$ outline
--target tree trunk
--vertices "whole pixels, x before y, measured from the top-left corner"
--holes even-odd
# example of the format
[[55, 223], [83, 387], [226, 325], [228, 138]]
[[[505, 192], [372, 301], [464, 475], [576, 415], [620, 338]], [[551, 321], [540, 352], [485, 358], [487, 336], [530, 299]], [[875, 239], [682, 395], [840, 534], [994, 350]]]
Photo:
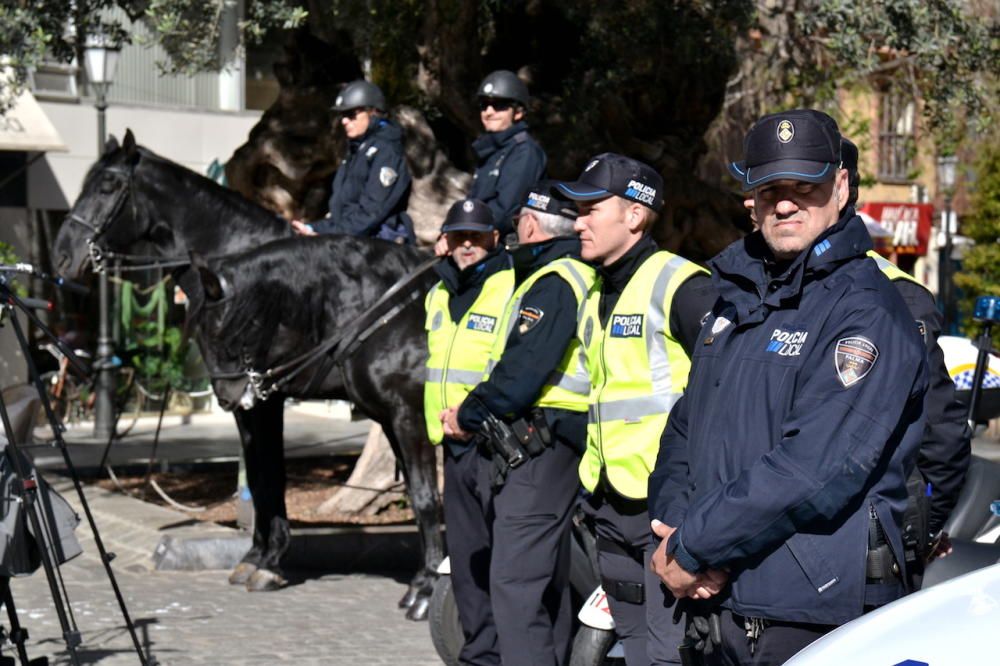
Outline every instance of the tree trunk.
[[319, 515], [345, 514], [355, 516], [373, 516], [389, 505], [406, 497], [401, 480], [397, 481], [396, 474], [396, 458], [380, 426], [373, 423], [363, 450], [352, 473], [344, 486], [335, 491], [333, 495], [321, 504], [317, 511]]

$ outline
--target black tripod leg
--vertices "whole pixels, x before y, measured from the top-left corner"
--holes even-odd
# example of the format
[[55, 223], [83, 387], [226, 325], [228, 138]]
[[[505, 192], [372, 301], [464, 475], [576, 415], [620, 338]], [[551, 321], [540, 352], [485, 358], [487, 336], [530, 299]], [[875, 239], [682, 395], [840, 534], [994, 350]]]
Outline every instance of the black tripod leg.
[[[53, 414], [36, 368], [30, 356], [30, 347], [16, 317], [10, 316], [11, 325], [28, 366], [29, 374], [43, 403], [55, 437], [55, 442], [60, 451], [89, 525], [103, 565], [124, 620], [140, 663], [144, 666], [154, 664], [155, 660], [147, 658], [143, 651], [117, 581], [110, 563], [114, 556], [105, 549], [101, 536], [87, 500], [78, 474], [69, 455], [60, 424]], [[78, 666], [79, 662], [75, 648], [80, 644], [80, 634], [75, 625], [70, 629], [66, 620], [66, 609], [60, 603], [61, 597], [52, 577], [53, 573], [46, 548], [42, 548], [42, 559], [52, 591], [67, 647], [74, 666]], [[9, 439], [13, 439], [8, 417], [0, 395], [0, 413]], [[55, 340], [54, 335], [28, 310], [19, 306], [38, 327]], [[32, 510], [29, 514], [38, 534], [42, 534], [37, 517]], [[18, 468], [18, 477], [24, 479], [23, 475]], [[16, 297], [11, 297], [16, 302]]]
[[0, 600], [6, 606], [10, 627], [9, 636], [11, 641], [16, 647], [19, 659], [22, 666], [29, 666], [29, 660], [26, 649], [26, 642], [28, 639], [28, 633], [20, 625], [14, 604], [10, 586], [10, 579], [7, 577], [0, 577]]

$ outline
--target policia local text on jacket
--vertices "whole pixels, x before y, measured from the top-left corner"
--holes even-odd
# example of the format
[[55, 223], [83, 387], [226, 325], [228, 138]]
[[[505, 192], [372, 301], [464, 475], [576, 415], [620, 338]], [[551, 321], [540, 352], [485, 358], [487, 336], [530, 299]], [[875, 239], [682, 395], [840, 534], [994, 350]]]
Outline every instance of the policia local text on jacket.
[[691, 353], [703, 320], [717, 297], [707, 271], [676, 255], [660, 250], [647, 234], [613, 264], [598, 270], [600, 279], [591, 292], [578, 334], [586, 346], [592, 387], [586, 452], [579, 467], [583, 487], [592, 493], [584, 508], [595, 519], [602, 581], [629, 664], [661, 664], [678, 662], [677, 646], [683, 638], [683, 627], [673, 623], [672, 597], [663, 595], [659, 581], [646, 565], [653, 549], [646, 500], [647, 477], [655, 461], [659, 437], [674, 400], [684, 391]]
[[480, 466], [478, 527], [469, 516], [463, 530], [461, 557], [470, 558], [487, 608], [492, 608], [497, 635], [497, 651], [469, 663], [506, 664], [563, 664], [568, 659], [573, 621], [569, 595], [569, 526], [579, 485], [575, 472], [585, 434], [588, 382], [576, 334], [578, 311], [594, 279], [593, 269], [579, 261], [579, 241], [575, 238], [557, 238], [517, 248], [515, 259], [518, 286], [508, 306], [491, 359], [496, 363], [488, 377], [469, 394], [458, 412], [458, 423], [466, 432], [478, 432], [490, 414], [505, 421], [528, 417], [533, 407], [540, 405], [551, 434], [551, 444], [526, 462], [508, 471], [502, 486], [494, 487], [493, 460], [483, 445], [476, 451]]
[[411, 177], [406, 163], [402, 145], [402, 132], [396, 124], [384, 118], [373, 118], [371, 127], [362, 138], [349, 141], [348, 153], [334, 176], [328, 216], [309, 225], [316, 232], [375, 237], [392, 241], [413, 243], [415, 239], [411, 220], [406, 212], [411, 184]]
[[444, 436], [439, 416], [442, 409], [460, 404], [470, 390], [481, 381], [509, 299], [514, 290], [514, 275], [508, 254], [502, 249], [493, 252], [475, 264], [461, 271], [450, 258], [434, 267], [442, 279], [428, 294], [426, 303], [429, 352], [427, 381], [425, 385], [425, 419], [432, 443], [444, 442], [445, 450], [443, 507], [447, 531], [452, 583], [465, 640], [460, 656], [462, 663], [499, 663], [496, 632], [490, 603], [488, 550], [491, 537], [482, 516], [488, 504], [489, 489], [479, 455], [471, 444]]
[[921, 439], [924, 423], [922, 404], [927, 385], [926, 352], [900, 295], [865, 254], [872, 244], [860, 217], [844, 215], [788, 265], [774, 263], [759, 231], [732, 245], [710, 262], [720, 298], [697, 343], [687, 391], [672, 411], [650, 482], [650, 516], [676, 528], [666, 549], [686, 571], [730, 568], [730, 586], [720, 601], [733, 617], [723, 616], [723, 640], [747, 641], [740, 618], [759, 618], [773, 624], [804, 623], [818, 633], [862, 615], [866, 606], [880, 605], [904, 594], [903, 585], [886, 571], [866, 573], [866, 557], [874, 516], [896, 562], [903, 563], [900, 523], [906, 503], [904, 484]]
[[547, 159], [544, 151], [528, 132], [528, 125], [520, 120], [504, 131], [480, 135], [472, 144], [478, 163], [468, 198], [482, 200], [490, 208], [502, 240], [512, 229], [512, 217], [519, 209], [529, 188], [541, 178], [545, 171]]

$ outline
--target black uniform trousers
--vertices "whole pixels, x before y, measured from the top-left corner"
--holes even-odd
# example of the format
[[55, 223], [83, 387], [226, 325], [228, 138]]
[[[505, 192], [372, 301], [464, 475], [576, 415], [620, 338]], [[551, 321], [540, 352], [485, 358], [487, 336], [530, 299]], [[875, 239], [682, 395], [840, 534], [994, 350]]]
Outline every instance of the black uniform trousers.
[[605, 489], [605, 483], [602, 479], [602, 484], [584, 504], [584, 511], [593, 520], [598, 539], [611, 541], [618, 548], [634, 555], [599, 550], [598, 562], [602, 578], [628, 583], [644, 584], [645, 603], [635, 603], [617, 598], [606, 588], [610, 608], [615, 624], [615, 632], [624, 645], [626, 666], [639, 666], [680, 663], [678, 648], [684, 639], [684, 622], [673, 623], [675, 599], [648, 566], [656, 545], [652, 537], [646, 502], [627, 499]]
[[707, 664], [723, 664], [727, 666], [780, 666], [808, 645], [837, 627], [835, 626], [788, 622], [768, 621], [752, 646], [747, 634], [745, 618], [727, 609], [723, 609], [720, 616], [721, 625], [722, 645], [720, 659], [706, 659]]
[[495, 490], [491, 488], [492, 461], [477, 449], [455, 457], [451, 451], [446, 452], [444, 506], [453, 587], [466, 641], [459, 659], [465, 664], [558, 665], [567, 663], [571, 646], [572, 612], [569, 583], [571, 517], [579, 486], [577, 469], [580, 456], [577, 448], [557, 438], [554, 444], [509, 473], [503, 486]]

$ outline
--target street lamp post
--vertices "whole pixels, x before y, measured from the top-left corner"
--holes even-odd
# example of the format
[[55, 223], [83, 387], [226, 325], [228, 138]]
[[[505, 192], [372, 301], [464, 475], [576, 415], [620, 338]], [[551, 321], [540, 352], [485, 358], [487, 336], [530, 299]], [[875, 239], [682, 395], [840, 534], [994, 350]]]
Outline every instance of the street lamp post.
[[[105, 269], [99, 272], [99, 327], [96, 369], [97, 370], [94, 436], [98, 438], [110, 438], [114, 424], [114, 399], [116, 378], [113, 360], [114, 348], [111, 336], [109, 279]], [[105, 111], [107, 107], [106, 95], [114, 75], [120, 50], [117, 46], [110, 45], [104, 39], [91, 39], [83, 51], [85, 68], [89, 82], [96, 95], [98, 134], [98, 159], [103, 154], [106, 138]]]
[[953, 246], [952, 229], [952, 198], [956, 181], [957, 157], [953, 155], [938, 156], [937, 163], [937, 177], [939, 191], [943, 192], [944, 202], [944, 246], [939, 255], [939, 297], [944, 323], [944, 334], [950, 334], [954, 323], [953, 308], [952, 257]]

